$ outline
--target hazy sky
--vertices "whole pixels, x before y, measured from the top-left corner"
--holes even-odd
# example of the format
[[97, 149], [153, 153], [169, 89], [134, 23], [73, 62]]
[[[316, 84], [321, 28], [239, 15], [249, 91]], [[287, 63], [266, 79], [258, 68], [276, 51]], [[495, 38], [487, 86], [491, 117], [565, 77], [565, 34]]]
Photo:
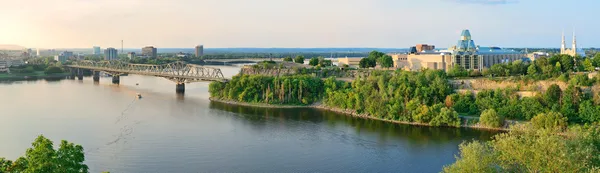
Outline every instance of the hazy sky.
[[469, 28], [476, 43], [483, 46], [520, 47], [560, 47], [560, 34], [564, 28], [570, 46], [571, 31], [575, 28], [580, 47], [600, 47], [599, 0], [0, 0], [0, 44], [16, 44], [33, 48], [87, 48], [97, 45], [103, 47], [120, 47], [120, 40], [124, 40], [126, 49], [153, 45], [159, 47], [193, 47], [198, 44], [203, 44], [207, 47], [371, 47], [404, 48], [419, 43], [433, 44], [439, 47], [448, 47], [456, 42], [462, 29]]

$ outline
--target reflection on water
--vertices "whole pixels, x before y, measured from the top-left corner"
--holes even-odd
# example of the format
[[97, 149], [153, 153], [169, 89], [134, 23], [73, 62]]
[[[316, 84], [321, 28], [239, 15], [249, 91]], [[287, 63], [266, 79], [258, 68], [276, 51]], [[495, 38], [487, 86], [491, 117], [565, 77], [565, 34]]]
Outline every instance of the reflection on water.
[[[56, 142], [63, 139], [85, 146], [86, 160], [91, 172], [313, 172], [439, 172], [442, 166], [453, 162], [461, 142], [474, 139], [487, 140], [495, 133], [468, 129], [409, 126], [347, 116], [331, 112], [305, 108], [289, 109], [275, 109], [238, 106], [212, 102], [208, 100], [208, 83], [196, 83], [186, 84], [186, 94], [175, 94], [175, 84], [168, 80], [155, 77], [131, 75], [122, 77], [120, 85], [113, 85], [110, 78], [101, 78], [99, 82], [93, 82], [91, 78], [86, 78], [82, 81], [74, 80], [46, 81], [47, 80], [5, 82], [0, 84], [0, 127], [2, 143], [0, 149], [0, 157], [15, 159], [23, 154], [37, 135], [42, 134]], [[234, 75], [240, 67], [220, 67], [226, 76]], [[143, 99], [136, 99], [136, 93], [143, 94]]]

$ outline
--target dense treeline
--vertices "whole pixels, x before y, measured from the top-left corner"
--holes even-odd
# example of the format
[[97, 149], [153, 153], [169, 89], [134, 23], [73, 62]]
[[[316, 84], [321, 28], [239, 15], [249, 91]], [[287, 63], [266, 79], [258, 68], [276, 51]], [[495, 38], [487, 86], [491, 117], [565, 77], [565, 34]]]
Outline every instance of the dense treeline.
[[421, 72], [397, 71], [393, 72], [381, 71], [376, 71], [367, 78], [359, 78], [350, 83], [343, 82], [330, 78], [325, 81], [325, 89], [324, 102], [327, 106], [354, 110], [360, 113], [365, 113], [378, 118], [411, 122], [428, 123], [435, 126], [460, 126], [460, 121], [458, 115], [453, 109], [442, 104], [445, 97], [453, 92], [450, 85], [448, 84], [446, 75], [443, 71], [429, 70], [425, 70]]
[[227, 83], [214, 82], [210, 84], [209, 91], [212, 97], [222, 99], [233, 100], [241, 102], [277, 104], [306, 105], [311, 104], [320, 99], [323, 92], [323, 81], [318, 78], [306, 75], [288, 76], [278, 77], [255, 75], [243, 75], [241, 76], [235, 76]]
[[578, 56], [574, 57], [569, 55], [554, 55], [548, 58], [544, 57], [536, 59], [534, 62], [526, 62], [519, 60], [509, 63], [501, 63], [493, 65], [492, 67], [483, 69], [481, 73], [474, 71], [469, 71], [459, 66], [455, 66], [448, 71], [448, 76], [459, 77], [464, 77], [471, 76], [469, 77], [486, 76], [495, 77], [518, 76], [522, 76], [530, 79], [541, 80], [556, 78], [563, 78], [567, 77], [574, 72], [593, 72], [595, 69], [600, 67], [600, 54], [596, 54], [594, 57], [588, 58]]
[[572, 123], [587, 123], [600, 122], [600, 115], [599, 96], [588, 92], [583, 92], [581, 88], [574, 85], [569, 85], [563, 92], [559, 86], [554, 84], [549, 87], [547, 91], [532, 97], [526, 97], [520, 98], [515, 89], [508, 89], [486, 90], [480, 92], [475, 95], [471, 94], [452, 94], [447, 97], [445, 101], [446, 106], [452, 107], [458, 112], [473, 115], [477, 115], [485, 110], [495, 110], [500, 116], [515, 120], [530, 120], [539, 113], [554, 112], [559, 113], [568, 118], [568, 121]]

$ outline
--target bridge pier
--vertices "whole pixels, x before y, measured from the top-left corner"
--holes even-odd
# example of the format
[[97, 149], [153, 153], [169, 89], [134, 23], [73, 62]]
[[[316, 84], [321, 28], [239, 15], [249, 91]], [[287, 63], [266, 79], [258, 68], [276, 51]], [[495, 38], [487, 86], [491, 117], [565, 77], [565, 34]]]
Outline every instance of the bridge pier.
[[76, 74], [75, 69], [71, 68], [69, 70], [71, 74], [70, 73], [69, 79], [75, 79]]
[[185, 83], [177, 83], [176, 86], [176, 93], [184, 93], [185, 91]]
[[98, 71], [93, 71], [93, 81], [95, 82], [99, 82], [100, 78], [100, 72]]
[[113, 75], [112, 78], [112, 83], [115, 84], [119, 85], [120, 81], [120, 76], [118, 75]]
[[78, 67], [77, 72], [77, 76], [78, 80], [83, 80], [83, 69], [79, 69]]

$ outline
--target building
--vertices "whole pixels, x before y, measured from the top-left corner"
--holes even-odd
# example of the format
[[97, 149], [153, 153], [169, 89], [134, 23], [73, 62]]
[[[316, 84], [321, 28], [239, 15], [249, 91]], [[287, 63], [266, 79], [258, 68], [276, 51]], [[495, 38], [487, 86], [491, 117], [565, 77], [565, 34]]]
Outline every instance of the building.
[[142, 53], [140, 53], [144, 56], [150, 57], [152, 58], [156, 58], [157, 56], [157, 49], [155, 47], [151, 46], [147, 46], [147, 47], [142, 48]]
[[347, 65], [351, 67], [359, 67], [360, 63], [360, 62], [363, 57], [346, 57], [344, 58], [338, 58], [338, 66]]
[[127, 56], [129, 59], [133, 59], [137, 57], [136, 56], [135, 52], [129, 52], [127, 55]]
[[415, 46], [417, 52], [432, 51], [436, 48], [435, 47], [434, 45], [421, 44], [417, 44], [416, 47]]
[[532, 53], [528, 53], [527, 55], [527, 59], [528, 57], [530, 61], [534, 61], [540, 58], [544, 57], [548, 58], [549, 57], [549, 53], [541, 52], [534, 52]]
[[562, 41], [560, 50], [560, 54], [574, 56], [580, 55], [579, 56], [585, 57], [585, 52], [582, 50], [578, 50], [577, 47], [576, 36], [574, 32], [573, 33], [572, 47], [571, 49], [567, 49], [566, 46], [566, 44], [564, 32], [563, 31], [562, 37]]
[[54, 58], [55, 61], [61, 62], [65, 62], [69, 59], [73, 57], [73, 52], [67, 51], [65, 51], [59, 54], [60, 55], [55, 55]]
[[37, 57], [40, 57], [40, 49], [38, 48], [35, 50], [37, 51], [36, 54]]
[[94, 46], [93, 48], [93, 52], [91, 52], [95, 55], [99, 55], [103, 52], [101, 52], [101, 48], [97, 46]]
[[107, 60], [117, 60], [118, 58], [118, 53], [117, 49], [110, 47], [106, 49], [105, 48], [104, 55], [104, 59]]
[[176, 57], [183, 58], [189, 58], [187, 57], [191, 56], [191, 54], [180, 52], [176, 54]]
[[509, 63], [527, 57], [525, 53], [509, 49], [504, 49], [497, 47], [481, 47], [475, 44], [474, 39], [473, 41], [469, 30], [463, 30], [460, 38], [455, 46], [453, 46], [447, 50], [433, 51], [434, 46], [426, 45], [421, 44], [411, 48], [409, 54], [393, 54], [391, 55], [394, 61], [394, 67], [397, 68], [413, 71], [418, 71], [424, 68], [431, 69], [444, 70], [446, 71], [456, 65], [463, 67], [468, 70], [481, 70], [484, 68], [490, 68], [492, 65], [500, 63]]
[[195, 55], [196, 57], [200, 57], [204, 55], [203, 50], [203, 45], [199, 45], [195, 47]]

